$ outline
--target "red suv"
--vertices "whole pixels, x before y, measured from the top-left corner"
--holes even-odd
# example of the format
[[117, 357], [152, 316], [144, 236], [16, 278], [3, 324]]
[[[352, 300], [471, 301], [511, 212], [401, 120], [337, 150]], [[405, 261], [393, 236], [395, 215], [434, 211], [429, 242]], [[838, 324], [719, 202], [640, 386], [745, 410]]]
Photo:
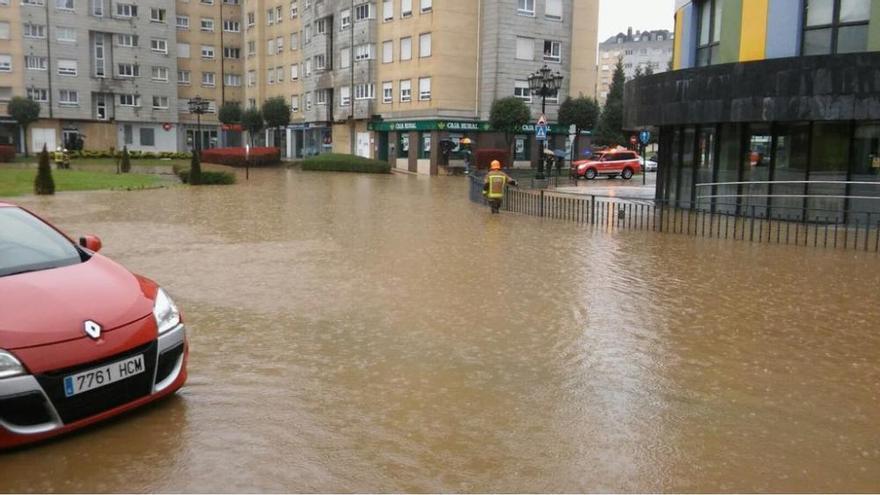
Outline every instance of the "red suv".
[[599, 175], [604, 175], [613, 178], [619, 175], [624, 179], [629, 180], [634, 175], [641, 172], [641, 159], [638, 154], [632, 151], [622, 150], [611, 150], [598, 153], [592, 159], [576, 161], [572, 164], [573, 174], [576, 178], [584, 178], [590, 180], [594, 179]]

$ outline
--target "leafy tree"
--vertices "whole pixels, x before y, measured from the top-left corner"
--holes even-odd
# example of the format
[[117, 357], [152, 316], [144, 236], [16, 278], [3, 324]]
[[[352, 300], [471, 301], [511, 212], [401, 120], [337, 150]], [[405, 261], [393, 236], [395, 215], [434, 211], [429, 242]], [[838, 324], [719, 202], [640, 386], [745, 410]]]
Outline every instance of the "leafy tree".
[[55, 185], [50, 164], [49, 154], [44, 143], [43, 151], [39, 155], [39, 160], [38, 169], [34, 184], [34, 192], [38, 195], [53, 195], [55, 191]]
[[593, 131], [597, 125], [600, 112], [598, 103], [593, 98], [581, 96], [577, 98], [567, 98], [562, 104], [559, 109], [558, 117], [559, 123], [565, 127], [575, 125], [575, 139], [573, 145], [573, 152], [576, 157], [579, 152], [580, 131], [588, 130]]
[[127, 149], [127, 146], [124, 146], [122, 153], [121, 160], [121, 164], [120, 168], [122, 173], [130, 173], [131, 169], [130, 155]]
[[641, 66], [637, 66], [635, 71], [634, 74], [634, 79], [638, 79], [642, 77], [644, 74], [642, 70]]
[[491, 127], [504, 133], [509, 159], [512, 153], [513, 141], [515, 134], [522, 132], [522, 127], [528, 123], [531, 117], [529, 108], [522, 100], [516, 97], [506, 97], [494, 101], [491, 107], [489, 120]]
[[244, 111], [242, 117], [242, 124], [249, 136], [251, 146], [254, 147], [254, 138], [264, 127], [264, 123], [263, 116], [259, 109], [252, 107]]
[[229, 125], [232, 124], [237, 124], [242, 122], [242, 110], [241, 105], [237, 102], [226, 102], [219, 108], [218, 118], [221, 123]]
[[646, 76], [650, 76], [654, 74], [654, 71], [651, 65], [647, 65], [645, 69], [644, 74]]
[[615, 144], [620, 145], [625, 143], [626, 139], [622, 131], [623, 127], [623, 102], [625, 78], [622, 59], [619, 59], [615, 69], [604, 109], [603, 108], [598, 132], [600, 140], [606, 144]]
[[289, 123], [291, 110], [287, 100], [280, 96], [267, 99], [262, 106], [262, 114], [268, 128], [276, 128], [276, 137], [275, 141], [276, 145], [280, 142], [279, 136], [282, 128], [286, 127]]
[[36, 102], [27, 98], [16, 96], [11, 99], [7, 106], [7, 113], [22, 127], [25, 138], [24, 143], [24, 149], [25, 157], [28, 157], [27, 138], [27, 130], [30, 125], [39, 119], [40, 111], [40, 105]]
[[193, 150], [191, 161], [191, 165], [188, 179], [190, 185], [202, 185], [202, 175], [200, 159], [200, 150]]

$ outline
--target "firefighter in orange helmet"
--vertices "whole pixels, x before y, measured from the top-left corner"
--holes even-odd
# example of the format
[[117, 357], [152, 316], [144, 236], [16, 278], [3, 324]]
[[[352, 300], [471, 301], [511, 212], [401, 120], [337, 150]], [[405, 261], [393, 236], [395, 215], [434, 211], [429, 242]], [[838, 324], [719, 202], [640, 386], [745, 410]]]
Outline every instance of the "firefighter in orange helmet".
[[487, 200], [491, 208], [493, 214], [499, 213], [507, 185], [515, 186], [517, 182], [501, 170], [501, 163], [497, 160], [493, 160], [490, 165], [490, 171], [486, 176], [483, 187], [483, 195]]

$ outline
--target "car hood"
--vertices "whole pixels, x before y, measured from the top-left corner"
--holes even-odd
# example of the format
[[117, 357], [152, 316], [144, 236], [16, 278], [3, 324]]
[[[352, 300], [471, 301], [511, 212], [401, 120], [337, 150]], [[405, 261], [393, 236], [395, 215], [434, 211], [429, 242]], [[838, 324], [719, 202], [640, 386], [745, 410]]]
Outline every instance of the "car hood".
[[0, 278], [0, 348], [11, 349], [44, 345], [76, 339], [84, 337], [84, 321], [91, 320], [101, 325], [104, 332], [108, 332], [151, 314], [155, 295], [155, 284], [136, 276], [118, 264], [96, 253], [86, 262], [59, 268], [8, 276]]

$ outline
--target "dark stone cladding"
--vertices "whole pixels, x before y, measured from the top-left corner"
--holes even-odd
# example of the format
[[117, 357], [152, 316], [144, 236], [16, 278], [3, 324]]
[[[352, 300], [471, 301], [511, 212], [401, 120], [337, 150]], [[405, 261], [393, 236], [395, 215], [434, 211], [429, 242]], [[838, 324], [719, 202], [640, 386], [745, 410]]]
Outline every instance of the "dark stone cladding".
[[625, 84], [624, 126], [629, 129], [652, 126], [737, 122], [880, 120], [880, 51], [854, 54], [799, 57], [720, 65], [668, 72], [644, 77]]

